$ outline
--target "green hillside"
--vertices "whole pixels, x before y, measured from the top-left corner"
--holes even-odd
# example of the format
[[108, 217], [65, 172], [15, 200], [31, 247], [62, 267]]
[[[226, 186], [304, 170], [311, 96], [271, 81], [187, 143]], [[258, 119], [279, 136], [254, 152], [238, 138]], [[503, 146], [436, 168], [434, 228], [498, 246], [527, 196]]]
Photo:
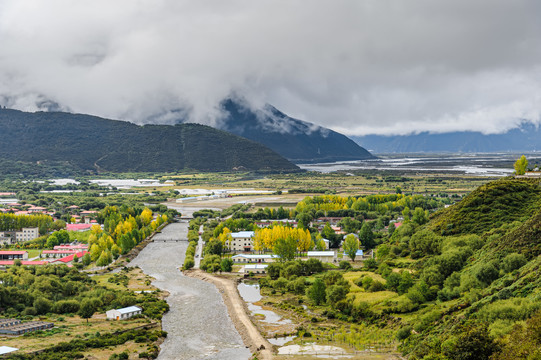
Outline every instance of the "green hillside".
[[396, 334], [402, 342], [400, 349], [412, 359], [537, 359], [541, 347], [541, 257], [541, 189], [539, 180], [506, 178], [481, 186], [456, 205], [437, 214], [425, 225], [407, 224], [397, 230], [382, 247], [401, 248], [402, 252], [394, 251], [379, 259], [379, 268], [407, 264], [415, 279], [415, 284], [395, 300], [389, 301], [383, 311], [401, 317], [401, 328]]
[[229, 133], [198, 124], [185, 124], [172, 126], [160, 125], [151, 125], [139, 126], [128, 122], [108, 120], [88, 115], [44, 112], [30, 113], [6, 109], [0, 109], [0, 144], [0, 158], [16, 161], [33, 162], [66, 162], [73, 166], [99, 171], [122, 172], [159, 172], [189, 169], [208, 171], [228, 171], [238, 169], [272, 171], [295, 171], [299, 168], [265, 146]]
[[430, 229], [443, 235], [472, 234], [481, 234], [490, 229], [499, 227], [504, 224], [516, 221], [525, 221], [538, 209], [541, 203], [541, 188], [538, 180], [530, 179], [523, 179], [519, 180], [506, 178], [501, 180], [488, 183], [478, 188], [456, 205], [441, 212], [430, 224]]

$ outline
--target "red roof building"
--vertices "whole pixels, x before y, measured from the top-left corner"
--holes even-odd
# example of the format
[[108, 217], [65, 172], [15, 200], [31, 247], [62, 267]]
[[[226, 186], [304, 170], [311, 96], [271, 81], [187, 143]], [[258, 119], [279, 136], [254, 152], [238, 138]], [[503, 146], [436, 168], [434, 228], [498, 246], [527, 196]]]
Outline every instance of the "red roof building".
[[75, 255], [77, 255], [78, 259], [81, 259], [84, 255], [90, 253], [87, 251], [82, 251], [75, 254], [70, 255], [59, 259], [54, 260], [50, 263], [54, 263], [54, 264], [58, 263], [71, 264], [73, 260]]

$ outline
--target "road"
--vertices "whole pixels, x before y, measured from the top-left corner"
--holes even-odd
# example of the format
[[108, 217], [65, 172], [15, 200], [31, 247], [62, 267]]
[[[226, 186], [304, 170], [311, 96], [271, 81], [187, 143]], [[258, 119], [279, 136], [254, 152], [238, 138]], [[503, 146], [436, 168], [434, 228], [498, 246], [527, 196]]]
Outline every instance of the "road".
[[203, 225], [201, 225], [199, 229], [199, 236], [198, 245], [196, 251], [196, 255], [194, 259], [194, 267], [195, 269], [199, 269], [202, 256], [203, 246], [204, 248], [204, 242], [201, 235], [203, 231]]

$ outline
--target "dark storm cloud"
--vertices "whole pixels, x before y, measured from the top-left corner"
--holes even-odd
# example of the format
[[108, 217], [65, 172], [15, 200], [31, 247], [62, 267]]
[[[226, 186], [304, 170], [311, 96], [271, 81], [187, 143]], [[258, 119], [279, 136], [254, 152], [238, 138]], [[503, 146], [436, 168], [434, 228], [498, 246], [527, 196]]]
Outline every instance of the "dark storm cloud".
[[536, 1], [464, 1], [390, 1], [382, 0], [360, 1], [247, 1], [117, 0], [113, 1], [29, 0], [0, 0], [0, 97], [6, 105], [25, 110], [36, 110], [44, 104], [56, 104], [62, 109], [139, 122], [172, 122], [180, 116], [190, 116], [192, 121], [214, 124], [220, 120], [219, 101], [233, 94], [245, 98], [256, 108], [268, 102], [290, 115], [349, 134], [431, 131], [478, 130], [486, 133], [503, 131], [525, 120], [540, 123], [541, 106], [541, 3]]

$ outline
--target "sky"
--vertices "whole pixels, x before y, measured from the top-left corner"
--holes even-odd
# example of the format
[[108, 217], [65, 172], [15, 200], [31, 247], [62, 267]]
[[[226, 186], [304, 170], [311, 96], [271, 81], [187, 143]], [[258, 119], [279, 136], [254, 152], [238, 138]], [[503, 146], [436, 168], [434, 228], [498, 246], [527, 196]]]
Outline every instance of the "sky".
[[424, 131], [441, 132], [473, 130], [488, 133], [504, 132], [524, 121], [541, 124], [541, 2], [533, 0], [394, 0], [226, 0], [0, 0], [0, 105], [27, 111], [57, 109], [141, 123], [174, 123], [180, 115], [190, 121], [219, 126], [222, 116], [219, 102], [228, 97], [242, 98], [255, 109], [269, 103], [291, 116], [350, 135], [381, 134], [405, 134]]

